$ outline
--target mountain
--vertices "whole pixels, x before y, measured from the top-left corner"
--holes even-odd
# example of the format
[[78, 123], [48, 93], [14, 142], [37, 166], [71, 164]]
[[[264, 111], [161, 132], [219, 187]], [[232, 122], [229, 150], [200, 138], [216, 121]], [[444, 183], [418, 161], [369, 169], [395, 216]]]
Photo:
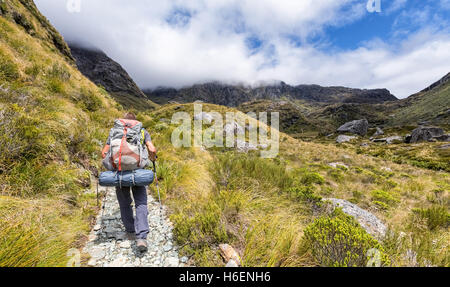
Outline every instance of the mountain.
[[393, 110], [390, 114], [389, 124], [393, 125], [415, 125], [421, 123], [425, 123], [439, 125], [450, 125], [450, 72], [448, 74], [422, 91], [411, 96], [405, 99], [387, 106]]
[[[224, 266], [218, 251], [224, 242], [234, 247], [244, 266], [365, 266], [371, 261], [367, 252], [376, 249], [382, 266], [449, 266], [448, 245], [448, 188], [450, 184], [448, 173], [415, 166], [408, 161], [397, 164], [390, 154], [382, 158], [363, 154], [347, 145], [301, 141], [281, 132], [279, 141], [266, 148], [279, 148], [276, 158], [262, 158], [260, 152], [263, 146], [255, 147], [245, 144], [247, 149], [203, 146], [176, 148], [173, 142], [174, 131], [183, 132], [191, 143], [197, 134], [185, 126], [178, 130], [168, 119], [181, 113], [194, 117], [194, 104], [170, 104], [151, 110], [140, 110], [137, 117], [151, 133], [152, 140], [159, 149], [157, 167], [159, 186], [151, 185], [147, 193], [157, 199], [159, 192], [172, 227], [162, 228], [158, 214], [151, 212], [149, 219], [157, 234], [148, 240], [154, 261], [142, 260], [120, 235], [124, 235], [116, 214], [104, 214], [109, 220], [95, 222], [101, 210], [95, 194], [96, 177], [101, 169], [101, 148], [114, 119], [123, 115], [123, 108], [102, 88], [93, 83], [78, 70], [70, 54], [65, 52], [63, 39], [44, 19], [31, 0], [2, 0], [0, 6], [0, 136], [0, 266], [65, 266], [80, 257], [80, 264], [85, 267], [92, 258], [83, 252], [87, 240], [97, 244], [96, 257], [107, 258], [112, 266], [119, 266], [125, 257], [132, 260], [133, 266], [148, 266], [164, 260], [161, 250], [169, 249], [169, 254], [179, 254], [196, 266]], [[312, 113], [329, 105], [296, 99], [288, 101], [261, 100], [261, 105], [270, 105], [273, 110], [295, 111], [287, 120], [300, 125], [310, 122]], [[221, 105], [203, 104], [204, 113], [215, 112], [223, 116], [227, 113], [239, 113], [237, 109]], [[210, 125], [204, 123], [203, 138], [220, 137], [222, 133], [211, 133]], [[428, 148], [438, 143], [422, 143], [417, 145], [425, 156], [431, 152]], [[387, 225], [390, 231], [385, 239], [373, 229], [385, 230]], [[245, 118], [266, 131], [267, 126], [252, 118]], [[108, 238], [97, 236], [94, 230], [108, 232]], [[335, 209], [333, 202], [343, 203], [342, 209]], [[174, 240], [175, 245], [167, 245], [166, 236]], [[305, 117], [296, 117], [296, 112], [305, 113]], [[153, 211], [160, 210], [152, 200]]]
[[266, 85], [254, 88], [241, 85], [230, 85], [218, 82], [209, 82], [211, 83], [199, 84], [179, 89], [167, 88], [159, 88], [152, 90], [144, 90], [144, 93], [153, 101], [159, 104], [165, 104], [170, 101], [174, 101], [183, 103], [192, 102], [199, 100], [204, 102], [235, 107], [243, 103], [255, 100], [267, 99], [272, 100], [285, 98], [320, 103], [383, 103], [389, 101], [395, 101], [398, 99], [385, 89], [366, 90], [341, 87], [323, 87], [316, 85], [306, 85], [290, 86], [283, 82], [275, 85]]
[[149, 101], [145, 94], [141, 91], [134, 81], [124, 69], [122, 66], [110, 58], [103, 52], [97, 49], [88, 49], [76, 44], [69, 44], [71, 52], [76, 61], [76, 64], [78, 68], [85, 76], [98, 85], [102, 86], [112, 95], [114, 99], [127, 108], [133, 107], [137, 107], [140, 109], [150, 109], [156, 106], [153, 102]]

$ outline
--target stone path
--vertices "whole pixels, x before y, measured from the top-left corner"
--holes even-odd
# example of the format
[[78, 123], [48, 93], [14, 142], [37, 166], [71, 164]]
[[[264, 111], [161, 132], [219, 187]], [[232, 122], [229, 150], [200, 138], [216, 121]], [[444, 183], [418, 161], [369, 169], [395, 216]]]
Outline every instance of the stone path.
[[114, 188], [99, 187], [99, 192], [106, 192], [105, 204], [103, 215], [101, 209], [97, 219], [97, 223], [94, 227], [89, 236], [89, 240], [83, 249], [83, 253], [88, 253], [91, 257], [87, 266], [96, 267], [183, 267], [187, 261], [187, 257], [179, 258], [178, 253], [178, 248], [173, 241], [172, 236], [172, 224], [166, 216], [166, 210], [164, 205], [160, 214], [160, 207], [159, 202], [155, 200], [150, 196], [148, 204], [150, 232], [148, 235], [148, 252], [142, 254], [137, 250], [135, 240], [129, 239], [121, 221], [120, 212]]

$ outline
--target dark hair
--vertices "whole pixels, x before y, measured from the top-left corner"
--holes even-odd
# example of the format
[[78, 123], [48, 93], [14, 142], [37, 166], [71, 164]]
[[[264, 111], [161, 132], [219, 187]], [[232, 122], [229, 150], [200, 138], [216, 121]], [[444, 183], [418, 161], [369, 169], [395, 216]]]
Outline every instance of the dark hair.
[[136, 120], [136, 115], [133, 113], [129, 112], [124, 115], [124, 119], [132, 120]]

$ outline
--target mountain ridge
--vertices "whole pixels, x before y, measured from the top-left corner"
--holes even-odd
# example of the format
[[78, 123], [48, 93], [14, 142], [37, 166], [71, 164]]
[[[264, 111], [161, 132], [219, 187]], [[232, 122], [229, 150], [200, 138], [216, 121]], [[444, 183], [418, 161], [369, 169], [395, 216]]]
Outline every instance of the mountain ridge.
[[246, 102], [254, 100], [271, 99], [271, 100], [280, 99], [286, 97], [298, 100], [305, 100], [313, 102], [332, 103], [382, 103], [388, 101], [395, 101], [399, 100], [386, 89], [356, 89], [336, 86], [328, 87], [324, 87], [317, 85], [303, 85], [291, 86], [281, 81], [278, 85], [265, 85], [257, 87], [249, 87], [242, 85], [234, 85], [222, 83], [217, 81], [204, 83], [178, 89], [172, 88], [158, 88], [153, 90], [145, 89], [142, 91], [153, 101], [160, 104], [165, 104], [171, 101], [184, 102], [193, 102], [198, 100], [210, 103], [224, 105], [231, 107], [235, 107]]

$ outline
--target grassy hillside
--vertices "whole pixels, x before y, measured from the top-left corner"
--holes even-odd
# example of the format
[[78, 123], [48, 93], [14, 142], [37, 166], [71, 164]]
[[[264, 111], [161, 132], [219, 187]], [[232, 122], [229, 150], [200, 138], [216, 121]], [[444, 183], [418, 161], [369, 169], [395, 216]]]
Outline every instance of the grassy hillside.
[[[163, 201], [170, 207], [171, 219], [175, 226], [175, 235], [184, 252], [199, 266], [223, 265], [217, 249], [219, 243], [228, 243], [237, 248], [245, 266], [313, 266], [338, 264], [332, 259], [328, 260], [310, 251], [325, 248], [316, 235], [327, 230], [318, 227], [317, 219], [324, 224], [341, 224], [350, 230], [349, 236], [361, 245], [376, 246], [390, 259], [384, 264], [393, 266], [428, 265], [449, 266], [449, 209], [448, 194], [450, 178], [448, 173], [431, 171], [364, 155], [330, 144], [318, 144], [299, 141], [287, 135], [282, 134], [280, 155], [275, 159], [261, 159], [258, 152], [238, 153], [234, 150], [217, 148], [205, 150], [196, 148], [176, 149], [171, 145], [170, 136], [175, 126], [166, 122], [174, 112], [186, 111], [192, 114], [193, 108], [192, 104], [165, 106], [155, 112], [139, 115], [152, 133], [155, 143], [161, 151], [159, 171], [161, 178]], [[347, 218], [342, 219], [340, 214], [330, 214], [326, 203], [321, 199], [330, 197], [346, 199], [375, 214], [389, 226], [391, 231], [386, 239], [375, 241]], [[204, 105], [203, 110], [213, 110], [223, 113], [231, 110], [222, 106]], [[416, 262], [411, 263], [407, 256], [407, 250], [413, 250], [417, 255]], [[333, 162], [341, 162], [349, 167], [333, 168], [327, 164]]]
[[[400, 102], [400, 107], [395, 110], [391, 115], [390, 124], [393, 125], [399, 125], [416, 124], [425, 121], [440, 125], [450, 125], [450, 81], [442, 81], [442, 84], [437, 84]], [[442, 79], [448, 79], [450, 75], [448, 75]]]
[[95, 194], [84, 192], [92, 188], [90, 174], [96, 172], [99, 165], [99, 148], [106, 136], [112, 119], [120, 114], [120, 108], [105, 91], [97, 87], [78, 72], [65, 42], [38, 11], [32, 1], [14, 1], [1, 1], [0, 34], [0, 238], [0, 266], [64, 266], [67, 261], [66, 253], [69, 248], [79, 246], [89, 228], [89, 223], [95, 212]]

